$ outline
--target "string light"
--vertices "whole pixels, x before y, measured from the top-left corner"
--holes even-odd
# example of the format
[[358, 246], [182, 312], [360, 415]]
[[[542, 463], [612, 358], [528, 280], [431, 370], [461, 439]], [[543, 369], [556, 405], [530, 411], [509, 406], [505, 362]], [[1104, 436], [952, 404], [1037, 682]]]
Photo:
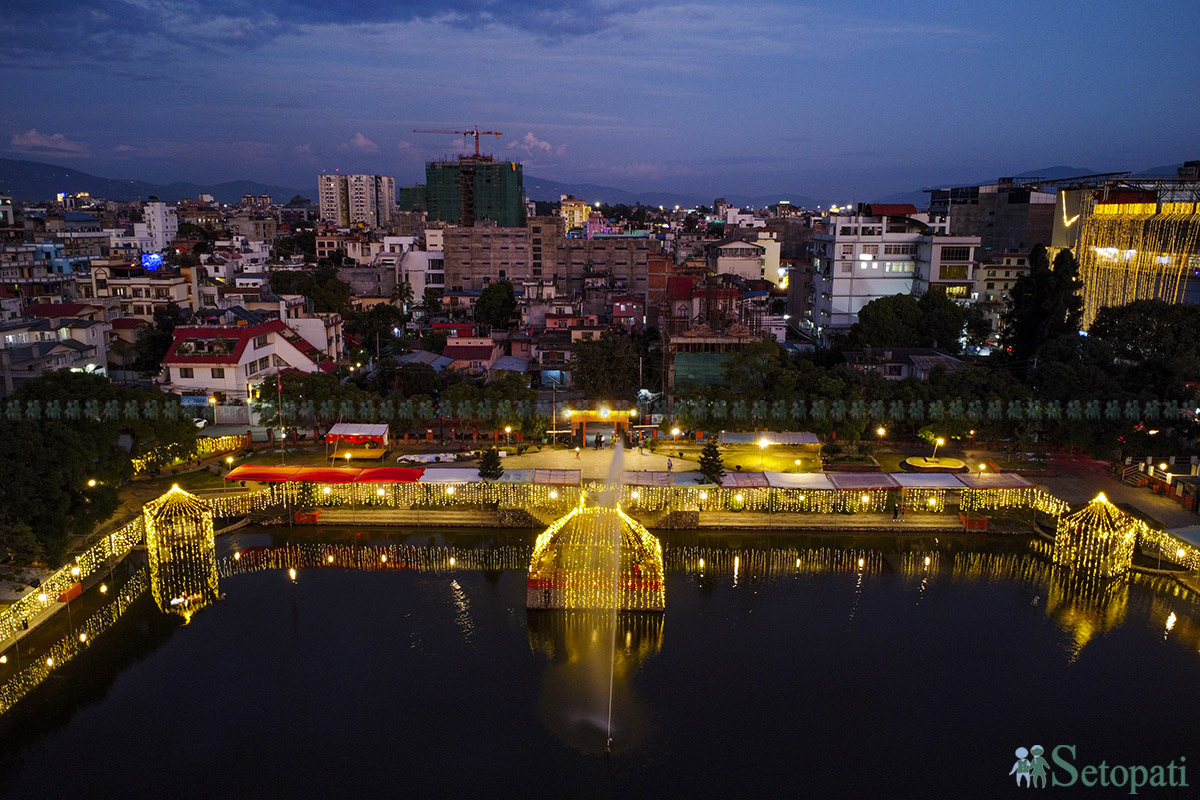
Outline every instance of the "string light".
[[618, 508], [586, 507], [582, 498], [579, 506], [555, 521], [538, 537], [529, 565], [527, 588], [527, 604], [529, 608], [651, 610], [660, 611], [665, 608], [664, 568], [661, 543], [642, 526]]
[[1146, 525], [1112, 505], [1102, 493], [1079, 511], [1059, 519], [1054, 544], [1054, 561], [1061, 565], [1093, 573], [1102, 577], [1111, 577], [1123, 574], [1131, 568], [1136, 539], [1148, 529]]
[[213, 513], [206, 503], [175, 486], [169, 492], [142, 507], [151, 591], [157, 605], [164, 611], [178, 613], [189, 619], [193, 611], [217, 598], [217, 577]]

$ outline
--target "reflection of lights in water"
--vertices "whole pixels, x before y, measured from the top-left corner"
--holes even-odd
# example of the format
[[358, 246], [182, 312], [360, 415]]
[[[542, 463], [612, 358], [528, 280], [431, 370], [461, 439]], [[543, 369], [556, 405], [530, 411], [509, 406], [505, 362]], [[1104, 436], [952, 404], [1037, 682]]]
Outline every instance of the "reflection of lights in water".
[[1164, 639], [1171, 632], [1175, 625], [1177, 620], [1176, 614], [1173, 610], [1166, 619], [1164, 635]]
[[702, 571], [705, 567], [705, 560], [701, 557], [698, 562], [698, 568]]
[[733, 586], [737, 587], [739, 578], [740, 556], [735, 556], [734, 560], [733, 573]]
[[454, 557], [450, 557], [449, 560], [449, 566], [453, 567], [456, 565], [456, 561]]
[[295, 568], [289, 568], [288, 574], [291, 581], [295, 582], [297, 577], [297, 573]]
[[863, 558], [859, 558], [857, 564], [860, 569], [864, 566], [864, 560]]
[[[848, 620], [852, 622], [856, 615], [861, 598], [864, 578], [863, 572], [860, 570], [857, 574], [856, 578], [854, 599]], [[859, 566], [862, 566], [863, 560], [859, 558]]]
[[927, 555], [924, 559], [924, 566], [929, 567], [931, 563], [931, 558]]
[[333, 563], [334, 561], [334, 556], [332, 555], [328, 555], [326, 559], [328, 564], [329, 563]]
[[452, 579], [450, 583], [453, 601], [456, 608], [455, 619], [456, 626], [461, 630], [466, 641], [471, 642], [474, 636], [475, 630], [470, 611], [470, 604], [465, 592], [457, 580]]

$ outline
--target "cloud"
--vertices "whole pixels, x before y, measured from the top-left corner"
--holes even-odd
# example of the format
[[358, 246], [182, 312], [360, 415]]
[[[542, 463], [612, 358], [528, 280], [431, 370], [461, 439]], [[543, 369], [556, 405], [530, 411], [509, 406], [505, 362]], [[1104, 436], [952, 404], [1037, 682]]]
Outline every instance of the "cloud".
[[340, 144], [337, 148], [342, 151], [352, 151], [362, 153], [376, 153], [380, 150], [377, 144], [363, 135], [361, 132], [357, 132], [355, 136], [348, 142]]
[[119, 144], [113, 148], [113, 152], [122, 153], [134, 152], [137, 148], [129, 145], [123, 144]]
[[22, 152], [45, 154], [85, 156], [90, 154], [90, 148], [88, 144], [69, 140], [61, 133], [47, 135], [39, 133], [34, 127], [22, 134], [13, 134], [11, 141], [13, 149]]
[[523, 152], [528, 155], [543, 155], [547, 154], [560, 155], [565, 155], [567, 150], [565, 143], [555, 146], [546, 141], [538, 139], [532, 132], [528, 132], [521, 139], [511, 142], [507, 145], [506, 150]]
[[312, 145], [307, 143], [305, 144], [297, 145], [293, 151], [296, 156], [313, 156]]
[[232, 53], [261, 48], [285, 37], [332, 27], [364, 29], [392, 24], [430, 23], [460, 30], [510, 29], [548, 42], [592, 36], [618, 28], [647, 7], [660, 4], [663, 0], [412, 0], [369, 3], [344, 0], [140, 0], [58, 0], [54, 3], [17, 3], [5, 10], [6, 32], [5, 47], [0, 50], [0, 64], [29, 68], [69, 68], [58, 56], [83, 52], [104, 69], [128, 68], [131, 63], [152, 64], [162, 68], [200, 52], [210, 57], [213, 50]]

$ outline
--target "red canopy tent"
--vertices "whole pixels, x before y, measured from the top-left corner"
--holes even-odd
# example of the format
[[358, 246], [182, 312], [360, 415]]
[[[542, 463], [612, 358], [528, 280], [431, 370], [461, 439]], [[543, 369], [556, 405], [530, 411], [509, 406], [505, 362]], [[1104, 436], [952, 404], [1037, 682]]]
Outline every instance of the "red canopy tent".
[[224, 481], [251, 481], [276, 483], [294, 480], [296, 473], [300, 471], [300, 467], [285, 467], [250, 465], [241, 465], [236, 467], [225, 476]]
[[384, 424], [336, 423], [326, 435], [326, 440], [336, 445], [339, 442], [350, 444], [362, 444], [373, 443], [386, 447], [389, 441], [389, 426]]
[[420, 468], [383, 467], [385, 468], [366, 468], [361, 470], [358, 476], [354, 479], [354, 483], [414, 483], [418, 482], [425, 470]]
[[293, 479], [299, 481], [331, 484], [352, 483], [362, 470], [357, 468], [306, 467], [298, 469]]

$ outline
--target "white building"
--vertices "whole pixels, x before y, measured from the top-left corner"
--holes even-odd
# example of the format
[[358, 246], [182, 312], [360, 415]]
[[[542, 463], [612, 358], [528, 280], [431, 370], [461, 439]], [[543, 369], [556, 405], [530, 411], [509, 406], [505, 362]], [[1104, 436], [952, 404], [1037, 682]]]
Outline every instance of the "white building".
[[176, 239], [178, 232], [178, 222], [176, 208], [158, 200], [152, 200], [143, 206], [143, 217], [147, 233], [152, 243], [151, 252], [163, 252]]
[[822, 219], [813, 237], [813, 320], [819, 331], [846, 331], [855, 323], [860, 309], [874, 300], [898, 294], [920, 295], [931, 289], [944, 291], [955, 299], [969, 300], [979, 237], [938, 236], [949, 224], [944, 217], [933, 220], [910, 205], [867, 204], [861, 207], [858, 214], [832, 214]]
[[223, 394], [225, 400], [245, 401], [254, 398], [264, 382], [274, 391], [276, 375], [282, 370], [296, 370], [306, 373], [334, 370], [334, 362], [288, 325], [278, 319], [252, 326], [228, 326], [176, 327], [171, 347], [163, 361], [163, 378], [169, 390], [181, 394]]

